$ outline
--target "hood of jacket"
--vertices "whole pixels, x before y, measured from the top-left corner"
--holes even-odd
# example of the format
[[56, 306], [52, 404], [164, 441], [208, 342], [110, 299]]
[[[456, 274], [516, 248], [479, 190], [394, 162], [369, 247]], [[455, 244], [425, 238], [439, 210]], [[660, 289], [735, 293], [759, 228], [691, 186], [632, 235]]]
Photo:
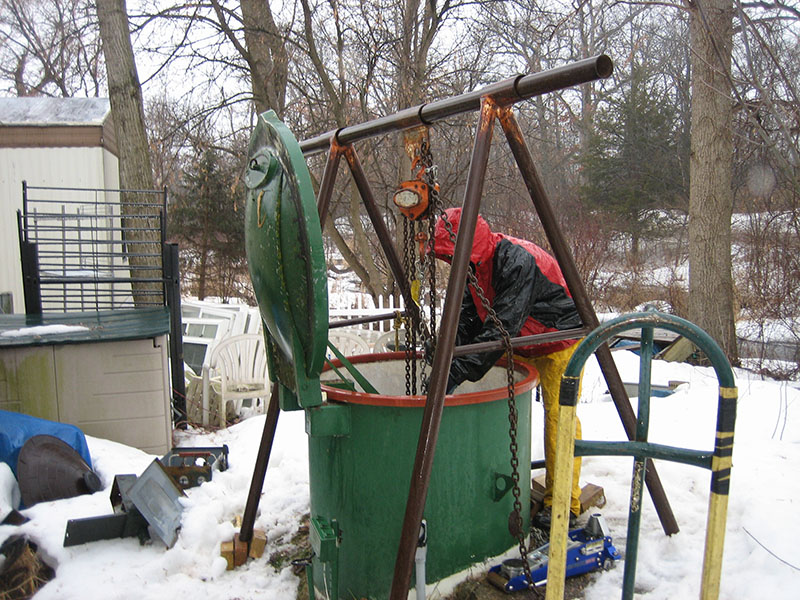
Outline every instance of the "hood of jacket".
[[[478, 214], [470, 258], [470, 262], [479, 270], [487, 266], [491, 267], [492, 260], [496, 245], [503, 237], [499, 234], [492, 232], [488, 223]], [[436, 257], [450, 263], [454, 254], [455, 242], [455, 236], [452, 240], [441, 216], [437, 221], [435, 228], [433, 251]], [[444, 212], [444, 217], [451, 225], [454, 236], [459, 232], [462, 208], [448, 208]]]

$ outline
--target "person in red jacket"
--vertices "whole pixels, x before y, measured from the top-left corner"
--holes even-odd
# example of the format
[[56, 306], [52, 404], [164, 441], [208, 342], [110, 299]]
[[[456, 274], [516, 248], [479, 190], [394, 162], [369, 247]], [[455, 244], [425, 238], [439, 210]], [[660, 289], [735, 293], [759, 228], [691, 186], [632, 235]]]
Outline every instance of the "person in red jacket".
[[[493, 232], [482, 217], [478, 215], [470, 259], [470, 265], [485, 296], [510, 337], [524, 336], [581, 327], [582, 323], [556, 259], [532, 242]], [[579, 340], [575, 339], [515, 348], [515, 357], [535, 366], [540, 376], [541, 393], [545, 411], [544, 429], [546, 474], [544, 507], [534, 518], [533, 525], [548, 530], [550, 525], [560, 383], [564, 370]], [[501, 335], [493, 321], [489, 318], [477, 292], [468, 280], [462, 303], [455, 345], [460, 345], [501, 339]], [[492, 352], [455, 357], [450, 365], [447, 389], [448, 395], [465, 380], [474, 381], [481, 379], [503, 354], [502, 349]], [[435, 257], [450, 263], [454, 252], [455, 236], [449, 233], [444, 221], [449, 222], [453, 234], [457, 233], [461, 218], [461, 208], [450, 208], [436, 222], [433, 249]], [[581, 458], [575, 457], [571, 490], [570, 525], [574, 523], [580, 513], [580, 489], [579, 482]], [[581, 429], [579, 420], [576, 425], [576, 439], [580, 439]]]

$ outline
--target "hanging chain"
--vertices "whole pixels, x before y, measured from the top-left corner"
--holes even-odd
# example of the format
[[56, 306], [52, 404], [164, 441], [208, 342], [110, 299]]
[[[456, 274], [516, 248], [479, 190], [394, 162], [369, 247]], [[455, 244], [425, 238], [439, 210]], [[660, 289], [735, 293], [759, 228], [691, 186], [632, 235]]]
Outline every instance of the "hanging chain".
[[[442, 212], [442, 203], [440, 198], [438, 180], [438, 166], [434, 164], [429, 142], [426, 140], [421, 143], [421, 152], [422, 162], [425, 167], [426, 182], [429, 187], [428, 241], [432, 251], [435, 235], [435, 224], [436, 216]], [[437, 300], [435, 260], [431, 252], [425, 251], [422, 258], [423, 265], [427, 260], [429, 280], [429, 327], [433, 346], [432, 350], [435, 349], [436, 333], [436, 308]]]
[[[413, 255], [413, 222], [406, 218], [403, 218], [403, 264], [404, 272], [408, 274], [412, 273]], [[405, 387], [406, 395], [412, 395], [412, 392], [415, 387], [415, 381], [412, 380], [412, 358], [410, 354], [408, 340], [406, 340], [405, 349]], [[398, 324], [396, 320], [395, 325], [395, 334], [398, 345], [400, 342]], [[407, 324], [405, 329], [407, 335], [410, 328]], [[396, 346], [395, 350], [400, 349]]]
[[[481, 287], [473, 270], [468, 267], [467, 277], [489, 318], [498, 330], [502, 339], [506, 356], [507, 391], [508, 396], [510, 449], [511, 455], [510, 464], [512, 472], [511, 477], [513, 482], [512, 493], [514, 498], [513, 507], [509, 521], [511, 532], [517, 538], [524, 572], [530, 587], [534, 590], [534, 584], [527, 557], [528, 553], [523, 526], [519, 469], [519, 448], [517, 440], [518, 418], [515, 396], [513, 349], [511, 343], [511, 337], [493, 308]], [[442, 219], [446, 230], [454, 244], [456, 237], [451, 224], [443, 212]]]
[[[438, 166], [434, 164], [429, 141], [424, 139], [420, 145], [420, 159], [423, 166], [429, 195], [427, 239], [424, 243], [428, 246], [420, 254], [420, 281], [423, 277], [427, 269], [429, 294], [429, 327], [427, 332], [421, 331], [422, 336], [427, 345], [427, 350], [431, 356], [435, 353], [437, 342], [436, 319], [436, 309], [438, 301], [436, 285], [436, 266], [432, 251], [435, 237], [435, 224], [436, 218], [442, 211], [442, 204], [439, 193], [438, 178]], [[427, 378], [425, 374], [427, 364], [424, 359], [421, 364], [423, 387], [423, 393], [427, 394]]]

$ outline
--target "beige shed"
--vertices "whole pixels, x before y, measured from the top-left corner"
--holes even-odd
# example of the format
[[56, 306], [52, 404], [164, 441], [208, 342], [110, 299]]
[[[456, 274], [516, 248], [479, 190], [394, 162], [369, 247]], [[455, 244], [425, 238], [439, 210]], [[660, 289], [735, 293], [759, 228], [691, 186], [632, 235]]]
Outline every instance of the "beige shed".
[[117, 149], [109, 100], [102, 98], [69, 98], [24, 97], [20, 98], [0, 98], [0, 257], [0, 294], [10, 294], [10, 312], [24, 313], [23, 287], [20, 260], [16, 212], [22, 209], [22, 182], [27, 181], [30, 185], [67, 188], [119, 189]]

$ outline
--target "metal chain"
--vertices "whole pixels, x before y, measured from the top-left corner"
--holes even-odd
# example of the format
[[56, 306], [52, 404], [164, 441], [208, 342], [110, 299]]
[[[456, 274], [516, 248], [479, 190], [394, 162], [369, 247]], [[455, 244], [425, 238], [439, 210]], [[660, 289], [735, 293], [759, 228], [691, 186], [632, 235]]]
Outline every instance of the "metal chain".
[[[408, 218], [403, 218], [403, 266], [405, 274], [412, 274], [411, 267], [413, 259], [413, 225]], [[405, 387], [406, 395], [412, 395], [412, 390], [411, 357], [408, 342], [405, 345]], [[396, 333], [396, 337], [399, 342], [399, 333]], [[406, 325], [406, 334], [410, 328]]]
[[[427, 265], [429, 301], [429, 328], [428, 332], [423, 332], [423, 338], [427, 334], [428, 349], [429, 353], [435, 353], [437, 342], [436, 319], [437, 296], [436, 281], [436, 267], [433, 255], [433, 247], [435, 243], [435, 222], [437, 217], [442, 211], [442, 204], [439, 193], [438, 178], [438, 168], [434, 163], [429, 140], [423, 140], [420, 146], [420, 158], [425, 170], [425, 181], [428, 186], [429, 192], [428, 225], [428, 238], [427, 243], [431, 246], [422, 255], [420, 262], [423, 273]], [[422, 380], [426, 383], [423, 392], [427, 394], [427, 378], [423, 376]], [[424, 374], [427, 364], [423, 359], [422, 368]]]
[[[428, 242], [433, 250], [435, 234], [435, 220], [437, 215], [442, 212], [442, 204], [439, 192], [438, 177], [438, 166], [434, 164], [429, 142], [424, 139], [421, 145], [422, 162], [425, 167], [426, 182], [429, 188]], [[436, 320], [435, 316], [437, 299], [436, 288], [436, 276], [435, 261], [431, 252], [424, 252], [423, 261], [427, 259], [429, 279], [429, 299], [430, 303], [429, 312], [430, 332], [434, 350], [436, 338]]]
[[[513, 354], [510, 335], [495, 312], [481, 287], [473, 270], [468, 267], [467, 274], [469, 282], [473, 287], [488, 317], [498, 330], [502, 338], [506, 355], [507, 391], [508, 395], [510, 448], [511, 456], [510, 463], [512, 472], [511, 477], [513, 482], [512, 493], [514, 499], [512, 512], [510, 516], [510, 525], [518, 541], [519, 549], [523, 565], [523, 569], [530, 587], [535, 588], [527, 557], [528, 553], [523, 527], [521, 496], [519, 480], [519, 459], [518, 454], [519, 448], [517, 440], [518, 412], [516, 407]], [[442, 219], [446, 230], [454, 244], [456, 237], [451, 224], [443, 212]]]

